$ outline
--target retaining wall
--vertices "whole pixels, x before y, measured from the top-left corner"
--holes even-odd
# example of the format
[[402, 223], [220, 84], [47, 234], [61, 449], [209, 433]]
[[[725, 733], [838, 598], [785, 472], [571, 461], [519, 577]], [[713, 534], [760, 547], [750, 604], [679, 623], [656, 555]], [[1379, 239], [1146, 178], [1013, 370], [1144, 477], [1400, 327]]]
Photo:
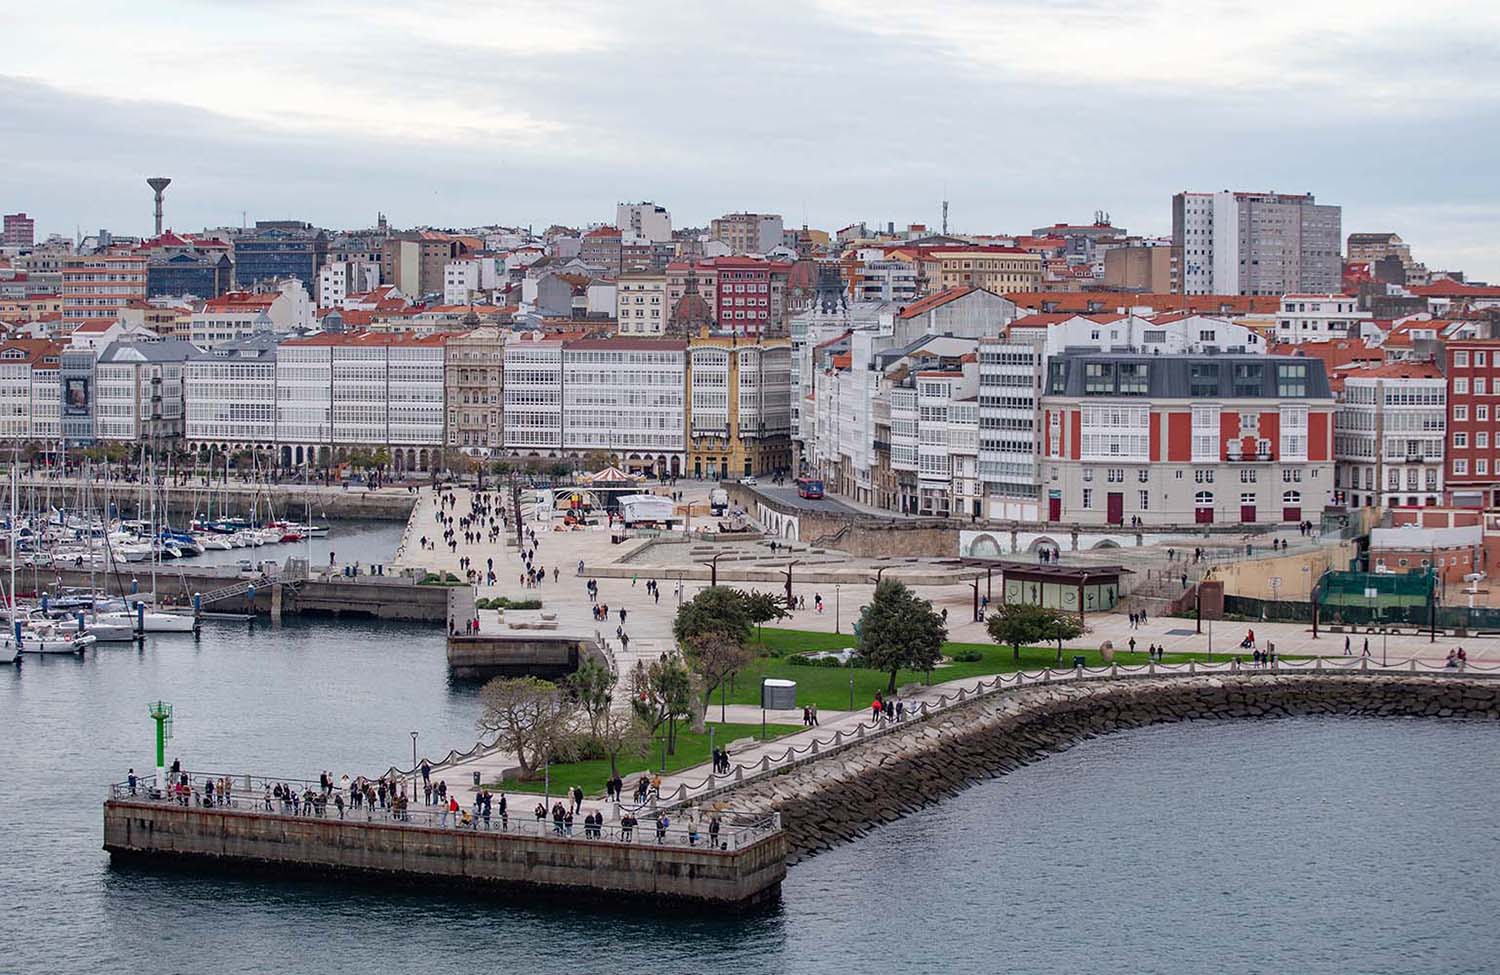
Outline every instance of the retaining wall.
[[981, 697], [821, 757], [814, 755], [773, 776], [717, 793], [714, 798], [749, 813], [780, 811], [792, 861], [858, 838], [880, 823], [893, 821], [983, 778], [1007, 773], [1089, 737], [1129, 728], [1174, 721], [1280, 717], [1313, 714], [1500, 718], [1500, 681], [1461, 677], [1251, 672], [1237, 675], [1150, 677], [1038, 685]]
[[522, 889], [614, 900], [641, 897], [734, 908], [749, 907], [774, 898], [785, 875], [785, 837], [776, 832], [742, 849], [729, 851], [658, 846], [644, 841], [633, 843], [569, 840], [467, 830], [405, 826], [349, 820], [286, 817], [242, 811], [112, 799], [104, 807], [104, 847], [115, 859], [247, 871], [384, 878], [436, 885], [452, 891], [491, 890], [504, 893]]

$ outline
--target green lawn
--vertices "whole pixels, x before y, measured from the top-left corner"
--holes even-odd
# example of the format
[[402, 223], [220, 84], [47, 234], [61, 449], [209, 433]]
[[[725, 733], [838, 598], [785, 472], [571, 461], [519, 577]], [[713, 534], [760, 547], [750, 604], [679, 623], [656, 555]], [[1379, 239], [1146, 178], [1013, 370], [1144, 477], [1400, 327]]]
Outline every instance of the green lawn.
[[[550, 772], [550, 793], [557, 797], [576, 784], [589, 796], [601, 796], [610, 773], [609, 760], [599, 759], [562, 764], [552, 764]], [[711, 755], [710, 736], [679, 728], [675, 754], [666, 756], [666, 771], [671, 772], [707, 763]], [[658, 740], [653, 742], [649, 757], [622, 757], [619, 762], [620, 775], [626, 780], [626, 792], [633, 790], [636, 779], [642, 771], [657, 771], [661, 769], [662, 743]], [[713, 729], [714, 746], [723, 746], [741, 739], [760, 736], [761, 724], [725, 724], [709, 721], [707, 727]], [[534, 780], [520, 781], [508, 779], [500, 783], [485, 783], [492, 790], [541, 794], [544, 789], [543, 779], [539, 777]], [[769, 724], [766, 729], [768, 737], [775, 738], [804, 730], [801, 726]]]
[[[850, 707], [850, 680], [853, 676], [853, 698], [856, 709], [868, 707], [875, 693], [886, 688], [889, 674], [866, 669], [830, 668], [793, 665], [777, 657], [763, 656], [747, 671], [741, 673], [724, 696], [730, 704], [758, 704], [761, 679], [771, 677], [797, 681], [799, 706], [815, 703], [823, 710], [844, 710]], [[931, 679], [934, 684], [958, 679], [1024, 670], [1035, 670], [1056, 665], [1056, 647], [1022, 647], [1019, 664], [1013, 660], [1011, 648], [992, 644], [950, 643], [944, 644], [944, 654], [976, 649], [983, 657], [977, 662], [951, 663], [933, 671]], [[763, 649], [783, 654], [821, 650], [836, 650], [852, 646], [855, 638], [848, 634], [836, 634], [765, 627], [759, 640]], [[1103, 663], [1096, 648], [1069, 648], [1064, 648], [1063, 665], [1070, 666], [1074, 655], [1083, 655], [1090, 667]], [[1146, 652], [1116, 651], [1115, 661], [1122, 664], [1147, 664]], [[1173, 663], [1208, 660], [1207, 654], [1167, 654], [1162, 662]], [[926, 674], [903, 670], [897, 677], [897, 686], [925, 682]], [[716, 691], [712, 704], [718, 705], [721, 694]], [[1217, 653], [1215, 659], [1223, 662], [1228, 656]]]

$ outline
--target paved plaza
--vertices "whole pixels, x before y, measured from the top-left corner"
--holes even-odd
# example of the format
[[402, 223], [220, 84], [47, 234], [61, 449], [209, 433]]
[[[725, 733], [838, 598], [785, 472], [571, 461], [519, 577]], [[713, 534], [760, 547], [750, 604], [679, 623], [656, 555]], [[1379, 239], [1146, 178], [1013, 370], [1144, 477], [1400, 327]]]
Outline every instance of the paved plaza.
[[[606, 527], [569, 531], [553, 530], [557, 523], [538, 519], [535, 509], [525, 511], [525, 526], [538, 534], [533, 562], [546, 568], [546, 581], [534, 589], [521, 589], [522, 559], [514, 540], [514, 521], [507, 523], [511, 544], [465, 544], [460, 534], [455, 552], [440, 543], [443, 529], [436, 519], [437, 496], [424, 490], [407, 528], [395, 563], [461, 574], [459, 560], [467, 555], [478, 568], [494, 558], [497, 584], [479, 586], [479, 597], [537, 598], [556, 616], [562, 633], [597, 633], [623, 676], [640, 660], [654, 658], [672, 647], [671, 627], [678, 604], [708, 586], [705, 546], [734, 555], [720, 560], [722, 584], [782, 593], [782, 581], [735, 581], [733, 569], [781, 571], [790, 560], [804, 560], [800, 572], [844, 572], [849, 578], [868, 579], [879, 564], [960, 578], [949, 584], [913, 585], [914, 590], [946, 613], [951, 641], [991, 643], [983, 624], [973, 619], [973, 569], [949, 560], [865, 560], [798, 547], [772, 553], [768, 542], [696, 540], [688, 544], [656, 545], [638, 561], [619, 561], [642, 543], [635, 539], [615, 546]], [[1200, 633], [1192, 620], [1162, 617], [1133, 628], [1124, 613], [1099, 613], [1086, 618], [1087, 634], [1074, 645], [1096, 647], [1108, 639], [1119, 649], [1156, 643], [1170, 653], [1205, 653], [1247, 656], [1237, 645], [1251, 627], [1261, 648], [1270, 640], [1284, 656], [1344, 656], [1345, 634], [1324, 630], [1316, 640], [1306, 624], [1205, 622]], [[807, 631], [848, 633], [875, 588], [869, 581], [801, 582], [794, 567], [793, 595], [805, 598], [807, 606], [776, 625]], [[1383, 634], [1358, 632], [1349, 636], [1352, 654], [1360, 654], [1367, 639], [1373, 659], [1439, 661], [1460, 644], [1475, 663], [1500, 662], [1500, 639], [1472, 637], [1458, 640], [1440, 634], [1434, 643], [1426, 633]], [[509, 755], [493, 750], [440, 774], [450, 784], [468, 792], [474, 770], [488, 783], [516, 763]], [[734, 750], [735, 761], [753, 761], [814, 737], [811, 731], [763, 744], [747, 742]], [[820, 715], [822, 736], [868, 717], [862, 700], [855, 713], [823, 711]], [[906, 698], [914, 704], [979, 683], [977, 678], [918, 689]], [[706, 509], [708, 483], [683, 481], [673, 487], [700, 512]], [[597, 580], [600, 602], [610, 607], [610, 622], [594, 622], [585, 579]], [[679, 782], [703, 780], [707, 765], [663, 777], [663, 793], [670, 793]], [[760, 708], [731, 705], [726, 716], [732, 722], [759, 723]], [[460, 516], [469, 510], [470, 491], [458, 488], [451, 513]], [[801, 711], [767, 713], [771, 723], [799, 724]], [[480, 611], [482, 631], [499, 630], [495, 611]], [[417, 541], [423, 536], [440, 542], [436, 550], [421, 551]], [[443, 749], [468, 750], [473, 741], [443, 742]], [[651, 578], [659, 584], [660, 598], [654, 600], [644, 585]], [[629, 636], [627, 647], [617, 638], [617, 626]], [[814, 610], [815, 595], [823, 596], [824, 611]], [[986, 595], [986, 578], [979, 570], [980, 595]], [[998, 598], [1000, 582], [996, 572], [992, 595]], [[622, 607], [628, 616], [622, 627], [617, 611]], [[585, 577], [578, 576], [578, 562], [585, 563]]]

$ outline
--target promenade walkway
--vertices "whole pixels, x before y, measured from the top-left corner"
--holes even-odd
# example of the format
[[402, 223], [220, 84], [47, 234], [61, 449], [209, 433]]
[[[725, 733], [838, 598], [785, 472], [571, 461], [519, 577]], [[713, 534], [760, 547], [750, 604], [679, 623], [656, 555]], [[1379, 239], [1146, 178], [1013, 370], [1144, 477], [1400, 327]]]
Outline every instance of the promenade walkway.
[[[704, 579], [676, 582], [668, 565], [642, 565], [639, 573], [621, 577], [597, 576], [599, 602], [610, 608], [609, 622], [596, 622], [578, 562], [595, 565], [612, 562], [628, 549], [611, 544], [608, 530], [557, 531], [528, 511], [525, 526], [538, 532], [534, 563], [546, 567], [546, 580], [534, 589], [520, 589], [521, 549], [514, 544], [513, 521], [506, 523], [510, 544], [465, 544], [460, 535], [456, 552], [441, 543], [443, 527], [436, 519], [437, 501], [431, 491], [420, 494], [395, 563], [462, 575], [458, 559], [467, 555], [480, 570], [493, 558], [498, 581], [478, 587], [479, 597], [539, 598], [567, 632], [595, 632], [607, 646], [621, 675], [627, 674], [637, 661], [655, 658], [673, 647], [671, 628], [679, 600], [689, 599], [708, 584]], [[1272, 641], [1281, 657], [1344, 657], [1344, 635], [1323, 631], [1315, 641], [1307, 624], [1206, 622], [1200, 635], [1191, 620], [1154, 617], [1134, 628], [1125, 614], [1099, 613], [1087, 617], [1088, 633], [1074, 645], [1096, 647], [1108, 639], [1120, 650], [1157, 644], [1169, 654], [1213, 652], [1215, 658], [1250, 657], [1237, 646], [1251, 627], [1261, 648]], [[1414, 660], [1439, 668], [1450, 650], [1461, 645], [1474, 665], [1500, 663], [1500, 637], [1430, 640], [1426, 634], [1380, 635], [1351, 634], [1350, 649], [1357, 658], [1368, 637], [1373, 660]], [[777, 625], [793, 629], [851, 634], [852, 624], [875, 589], [872, 584], [802, 584], [794, 578], [793, 595], [805, 597], [808, 606]], [[751, 764], [840, 731], [850, 734], [869, 717], [868, 701], [857, 701], [855, 713], [820, 712], [820, 728], [767, 743], [753, 742], [732, 750], [734, 762]], [[983, 624], [973, 619], [973, 590], [966, 581], [950, 585], [916, 586], [916, 592], [946, 612], [950, 641], [991, 644]], [[501, 749], [491, 749], [435, 772], [464, 797], [471, 792], [474, 771], [488, 784], [517, 763]], [[988, 678], [973, 678], [911, 689], [903, 697], [913, 709], [962, 692], [971, 693]], [[670, 795], [683, 783], [700, 782], [709, 774], [707, 765], [663, 776], [663, 794]], [[684, 492], [687, 500], [706, 506], [708, 483], [680, 482], [674, 489]], [[733, 706], [725, 716], [732, 722], [759, 723], [759, 708]], [[801, 711], [766, 713], [769, 723], [800, 724]], [[469, 510], [470, 491], [460, 488], [449, 512], [461, 515]], [[483, 631], [500, 624], [494, 611], [479, 612]], [[436, 550], [422, 551], [416, 542], [423, 536], [440, 541]], [[660, 599], [651, 597], [644, 583], [654, 578], [660, 587]], [[735, 584], [780, 593], [777, 584]], [[627, 649], [615, 635], [619, 627], [630, 637]], [[815, 594], [823, 597], [824, 612], [814, 610]], [[467, 748], [470, 742], [445, 743]], [[622, 624], [617, 610], [628, 613]], [[625, 707], [625, 695], [615, 697]]]

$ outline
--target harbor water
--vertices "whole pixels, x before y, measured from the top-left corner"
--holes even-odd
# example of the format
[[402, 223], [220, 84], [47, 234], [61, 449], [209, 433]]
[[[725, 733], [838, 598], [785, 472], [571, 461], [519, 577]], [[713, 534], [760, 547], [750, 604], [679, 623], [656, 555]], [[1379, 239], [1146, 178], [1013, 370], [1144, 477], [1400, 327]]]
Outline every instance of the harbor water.
[[[0, 766], [7, 770], [0, 798], [0, 972], [272, 972], [496, 968], [529, 973], [734, 971], [740, 975], [869, 971], [1451, 973], [1494, 971], [1500, 833], [1492, 827], [1500, 727], [1482, 723], [1320, 719], [1165, 726], [1098, 739], [1011, 775], [986, 782], [791, 870], [778, 907], [746, 918], [715, 917], [623, 903], [619, 910], [493, 901], [479, 897], [276, 878], [251, 879], [111, 867], [100, 847], [100, 806], [107, 783], [151, 766], [152, 732], [146, 703], [163, 698], [176, 708], [175, 736], [167, 752], [192, 768], [300, 776], [368, 772], [411, 760], [413, 730], [424, 754], [472, 744], [477, 692], [448, 681], [439, 627], [332, 619], [249, 624], [209, 620], [199, 637], [173, 635], [0, 669]], [[347, 559], [381, 560], [397, 529], [387, 525]]]

